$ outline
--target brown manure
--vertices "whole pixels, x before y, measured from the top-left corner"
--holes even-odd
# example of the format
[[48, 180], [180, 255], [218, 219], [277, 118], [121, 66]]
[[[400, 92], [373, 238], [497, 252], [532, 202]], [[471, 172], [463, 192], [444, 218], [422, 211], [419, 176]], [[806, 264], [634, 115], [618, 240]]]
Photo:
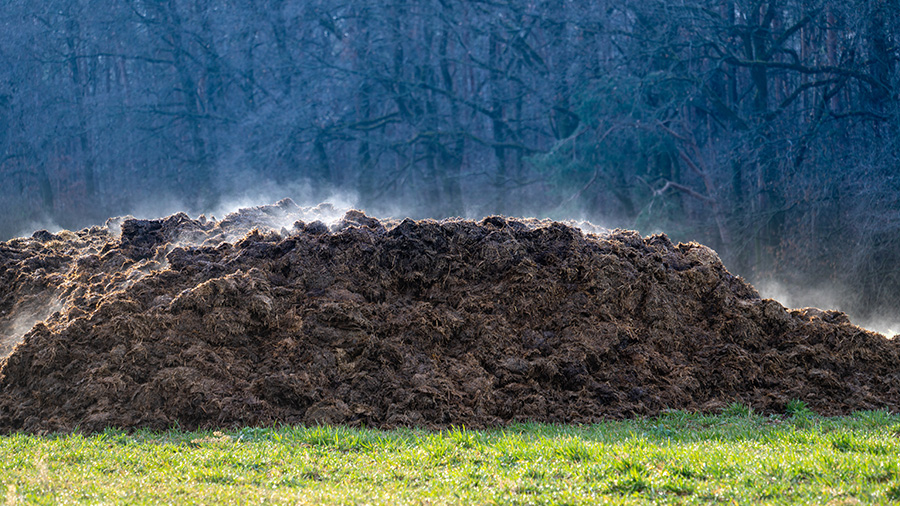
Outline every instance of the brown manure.
[[713, 250], [695, 243], [673, 245], [664, 234], [647, 237], [623, 229], [594, 235], [558, 222], [489, 217], [481, 221], [380, 221], [352, 210], [328, 227], [330, 208], [302, 208], [284, 200], [275, 205], [243, 210], [220, 221], [177, 214], [160, 220], [111, 220], [106, 226], [58, 234], [44, 232], [0, 244], [0, 337], [7, 355], [0, 363], [0, 432], [95, 431], [109, 427], [204, 428], [282, 423], [331, 423], [368, 426], [483, 427], [524, 420], [571, 423], [656, 414], [667, 409], [714, 411], [734, 401], [764, 412], [779, 412], [794, 398], [827, 416], [874, 408], [900, 409], [900, 342], [856, 327], [841, 313], [814, 309], [788, 310], [727, 271]]

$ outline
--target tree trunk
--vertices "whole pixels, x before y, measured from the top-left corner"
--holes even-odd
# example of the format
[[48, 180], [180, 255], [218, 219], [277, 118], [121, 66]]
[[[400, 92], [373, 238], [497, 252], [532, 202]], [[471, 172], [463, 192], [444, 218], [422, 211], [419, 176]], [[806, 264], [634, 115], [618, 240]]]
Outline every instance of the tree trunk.
[[[459, 107], [455, 100], [449, 100], [451, 126], [454, 140], [449, 147], [442, 144], [441, 160], [444, 200], [444, 207], [441, 213], [447, 216], [460, 215], [464, 212], [461, 183], [461, 171], [465, 146], [465, 138], [461, 133], [463, 129], [461, 122]], [[440, 71], [444, 89], [452, 95], [456, 94], [448, 51], [449, 37], [449, 30], [445, 29], [441, 36], [439, 44]]]
[[499, 71], [502, 65], [500, 53], [501, 41], [496, 26], [492, 26], [489, 37], [489, 57], [490, 75], [489, 79], [490, 101], [491, 105], [490, 109], [495, 158], [496, 162], [496, 171], [494, 181], [495, 201], [496, 209], [501, 213], [506, 212], [506, 189], [508, 173], [506, 150], [504, 146], [506, 139], [503, 121], [504, 117], [504, 106], [501, 100], [501, 87]]
[[82, 157], [81, 164], [81, 173], [85, 186], [85, 201], [92, 202], [96, 195], [96, 186], [94, 169], [95, 163], [88, 122], [84, 103], [87, 83], [80, 64], [78, 41], [82, 39], [79, 22], [73, 18], [68, 18], [66, 25], [66, 42], [69, 55], [69, 68], [72, 80], [78, 126], [77, 136]]

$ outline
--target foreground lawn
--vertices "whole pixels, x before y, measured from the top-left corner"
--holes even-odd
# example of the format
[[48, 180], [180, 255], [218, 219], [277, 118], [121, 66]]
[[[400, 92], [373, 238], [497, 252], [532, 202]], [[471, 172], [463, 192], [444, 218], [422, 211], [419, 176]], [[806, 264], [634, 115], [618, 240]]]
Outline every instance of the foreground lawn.
[[126, 503], [131, 504], [248, 504], [271, 503], [304, 504], [705, 504], [900, 504], [900, 417], [878, 410], [835, 419], [814, 417], [799, 404], [791, 417], [759, 417], [736, 405], [717, 417], [674, 412], [655, 419], [604, 423], [590, 426], [517, 425], [500, 430], [470, 431], [462, 428], [439, 432], [412, 430], [381, 431], [326, 427], [291, 427], [214, 432], [107, 432], [96, 435], [37, 436], [15, 435], [0, 438], [0, 496], [8, 504]]

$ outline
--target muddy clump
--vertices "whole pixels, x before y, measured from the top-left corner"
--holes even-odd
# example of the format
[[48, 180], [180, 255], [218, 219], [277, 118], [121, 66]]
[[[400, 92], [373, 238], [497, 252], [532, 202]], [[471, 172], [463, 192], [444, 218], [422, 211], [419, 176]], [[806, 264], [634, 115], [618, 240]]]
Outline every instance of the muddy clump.
[[877, 408], [900, 410], [900, 342], [853, 326], [842, 313], [814, 309], [788, 310], [727, 271], [713, 250], [694, 243], [673, 245], [664, 234], [645, 238], [628, 230], [593, 235], [560, 223], [493, 216], [480, 221], [380, 221], [354, 210], [335, 218], [332, 208], [302, 208], [284, 200], [275, 205], [243, 210], [220, 220], [175, 215], [159, 220], [119, 220], [80, 232], [44, 233], [0, 244], [0, 336], [6, 356], [0, 364], [0, 431], [96, 431], [106, 427], [197, 428], [284, 423], [335, 423], [366, 426], [483, 427], [524, 420], [567, 423], [656, 414], [666, 409], [713, 410], [737, 401], [764, 412], [779, 412], [794, 398], [827, 415]]

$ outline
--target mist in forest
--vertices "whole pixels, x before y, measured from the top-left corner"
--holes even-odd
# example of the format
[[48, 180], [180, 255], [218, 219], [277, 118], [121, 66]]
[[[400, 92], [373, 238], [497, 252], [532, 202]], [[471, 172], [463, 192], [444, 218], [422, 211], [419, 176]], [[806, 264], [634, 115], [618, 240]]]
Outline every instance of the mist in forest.
[[897, 2], [713, 0], [549, 0], [482, 3], [453, 0], [355, 2], [274, 0], [260, 2], [52, 0], [44, 2], [7, 2], [0, 15], [0, 238], [101, 224], [110, 216], [161, 217], [178, 211], [222, 217], [231, 210], [290, 197], [303, 206], [328, 200], [382, 217], [480, 217], [499, 214], [586, 220], [606, 226], [667, 233], [674, 241], [698, 241], [715, 249], [729, 268], [787, 303], [840, 307], [860, 322], [890, 321], [900, 299], [900, 48]]

